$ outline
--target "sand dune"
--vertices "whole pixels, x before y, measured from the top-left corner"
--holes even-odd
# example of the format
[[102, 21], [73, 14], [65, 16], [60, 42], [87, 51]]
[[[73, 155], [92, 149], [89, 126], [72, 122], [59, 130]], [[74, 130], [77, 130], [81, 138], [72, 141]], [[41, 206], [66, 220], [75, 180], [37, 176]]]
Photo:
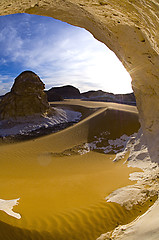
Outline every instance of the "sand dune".
[[[70, 149], [70, 153], [74, 147], [83, 144], [91, 142], [95, 136], [99, 136], [104, 132], [109, 132], [109, 139], [115, 139], [124, 134], [130, 135], [139, 129], [138, 115], [135, 107], [110, 103], [97, 103], [78, 101], [66, 101], [64, 104], [71, 109], [80, 111], [84, 118], [78, 123], [66, 129], [54, 134], [21, 143], [2, 145], [0, 146], [1, 165], [0, 186], [2, 199], [15, 199], [20, 198], [19, 205], [14, 207], [14, 212], [21, 214], [21, 219], [16, 219], [8, 215], [4, 212], [0, 210], [0, 239], [63, 239], [91, 239], [95, 239], [102, 233], [111, 230], [120, 223], [124, 224], [135, 218], [136, 215], [144, 211], [142, 207], [129, 212], [118, 204], [114, 203], [106, 203], [105, 197], [117, 188], [133, 183], [129, 179], [129, 173], [138, 169], [128, 168], [120, 162], [113, 163], [114, 154], [104, 154], [96, 151], [92, 151], [82, 155], [78, 154], [62, 155], [64, 151]], [[123, 161], [129, 156], [127, 154]]]

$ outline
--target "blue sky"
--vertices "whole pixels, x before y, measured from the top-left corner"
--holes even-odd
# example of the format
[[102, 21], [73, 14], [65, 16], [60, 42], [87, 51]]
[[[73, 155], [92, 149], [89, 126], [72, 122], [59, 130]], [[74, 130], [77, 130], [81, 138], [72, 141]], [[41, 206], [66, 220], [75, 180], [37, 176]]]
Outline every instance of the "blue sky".
[[52, 18], [45, 17], [26, 14], [17, 14], [15, 15], [1, 16], [0, 19], [0, 95], [1, 95], [9, 91], [15, 79], [22, 71], [31, 70], [38, 74], [41, 79], [45, 84], [46, 89], [56, 86], [66, 85], [70, 84], [79, 88], [81, 92], [94, 89], [95, 90], [101, 89], [105, 91], [116, 93], [125, 93], [132, 92], [131, 85], [131, 78], [113, 52], [112, 52], [103, 44], [95, 39], [89, 32], [84, 29], [76, 27]]

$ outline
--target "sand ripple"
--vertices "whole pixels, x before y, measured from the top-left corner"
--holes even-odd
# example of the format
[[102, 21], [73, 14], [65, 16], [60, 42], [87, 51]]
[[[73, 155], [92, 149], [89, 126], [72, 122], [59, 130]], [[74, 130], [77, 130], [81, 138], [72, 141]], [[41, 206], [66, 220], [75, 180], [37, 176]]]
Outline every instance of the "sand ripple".
[[83, 155], [74, 154], [62, 154], [61, 158], [59, 154], [51, 154], [54, 153], [63, 153], [68, 149], [70, 153], [70, 149], [76, 152], [75, 146], [94, 141], [94, 137], [99, 135], [104, 132], [110, 132], [110, 139], [115, 139], [119, 138], [124, 134], [130, 135], [136, 131], [139, 126], [137, 113], [130, 107], [119, 106], [116, 110], [115, 105], [111, 104], [112, 108], [107, 109], [107, 105], [104, 104], [105, 107], [97, 110], [75, 125], [58, 133], [31, 141], [15, 144], [1, 146], [0, 151], [1, 160], [0, 165], [1, 169], [0, 180], [1, 198], [6, 199], [12, 199], [21, 198], [19, 205], [14, 207], [14, 211], [20, 213], [22, 217], [20, 220], [7, 215], [4, 211], [0, 211], [0, 240], [55, 240], [94, 240], [103, 233], [111, 230], [120, 224], [124, 224], [130, 221], [140, 213], [140, 209], [128, 211], [123, 207], [116, 203], [107, 203], [104, 198], [116, 189], [132, 183], [128, 178], [130, 173], [136, 169], [129, 169], [121, 163], [113, 163], [112, 161], [115, 155], [101, 153], [93, 151]]
[[135, 209], [129, 211], [122, 207], [118, 204], [114, 203], [107, 203], [103, 200], [88, 208], [75, 209], [71, 211], [65, 211], [55, 215], [56, 216], [51, 216], [44, 219], [37, 219], [35, 229], [33, 230], [27, 230], [27, 221], [23, 227], [23, 228], [12, 226], [3, 222], [0, 222], [0, 239], [6, 240], [11, 239], [22, 240], [22, 239], [26, 240], [30, 239], [35, 240], [71, 240], [69, 239], [78, 240], [95, 240], [101, 233], [109, 231], [118, 226], [134, 219], [136, 214], [140, 214], [147, 208], [149, 203], [143, 207], [139, 206]]

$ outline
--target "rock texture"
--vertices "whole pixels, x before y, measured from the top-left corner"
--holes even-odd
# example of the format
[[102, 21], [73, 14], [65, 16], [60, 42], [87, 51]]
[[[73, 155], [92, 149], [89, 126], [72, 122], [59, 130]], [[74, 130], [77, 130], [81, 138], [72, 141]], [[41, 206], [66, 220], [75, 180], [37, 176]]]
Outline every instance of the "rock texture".
[[15, 0], [1, 0], [0, 5], [0, 14], [4, 15], [16, 13], [29, 13], [53, 17], [84, 28], [91, 32], [96, 38], [107, 45], [118, 57], [122, 62], [132, 77], [132, 83], [137, 102], [142, 128], [148, 144], [151, 156], [154, 160], [159, 162], [159, 96], [159, 42], [158, 34], [159, 30], [159, 4], [157, 0], [113, 0], [115, 1], [107, 0], [41, 0]]
[[5, 119], [21, 117], [34, 115], [35, 114], [45, 114], [51, 112], [51, 109], [47, 100], [46, 93], [45, 95], [44, 90], [45, 86], [38, 76], [34, 73], [30, 71], [25, 71], [20, 74], [15, 80], [10, 92], [3, 96], [3, 97], [0, 102], [0, 119]]

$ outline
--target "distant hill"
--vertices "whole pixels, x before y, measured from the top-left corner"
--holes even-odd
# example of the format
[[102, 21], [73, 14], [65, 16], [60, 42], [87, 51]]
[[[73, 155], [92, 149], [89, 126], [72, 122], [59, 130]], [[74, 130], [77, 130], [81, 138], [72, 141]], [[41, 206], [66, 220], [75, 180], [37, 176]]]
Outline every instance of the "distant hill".
[[[80, 99], [88, 101], [94, 101], [113, 102], [127, 104], [132, 105], [136, 105], [136, 100], [134, 94], [135, 93], [123, 94], [116, 94], [105, 92], [101, 90], [96, 90], [98, 91], [92, 90], [86, 92], [80, 93], [79, 89], [75, 87], [70, 85], [65, 85], [67, 86], [58, 87], [54, 87], [46, 91], [47, 97], [49, 102], [56, 101], [61, 101], [65, 99]], [[0, 96], [0, 100], [2, 97], [4, 96]]]
[[81, 94], [81, 98], [84, 100], [95, 101], [114, 102], [128, 104], [132, 105], [136, 105], [136, 100], [134, 94], [135, 93], [123, 94], [116, 94], [105, 92], [101, 90], [97, 90], [97, 91], [92, 90], [92, 91], [85, 92]]
[[82, 93], [81, 94], [82, 97], [85, 98], [90, 98], [88, 99], [92, 98], [105, 97], [106, 97], [111, 99], [114, 94], [105, 92], [101, 90], [95, 90], [97, 91], [93, 90], [92, 90]]
[[[79, 89], [75, 87], [70, 85], [65, 85], [67, 86], [58, 87], [54, 87], [52, 88], [47, 91], [46, 92], [46, 93], [48, 97], [48, 101], [59, 101], [66, 98], [67, 99], [77, 99], [81, 98], [81, 95]], [[56, 100], [55, 98], [56, 96]]]

